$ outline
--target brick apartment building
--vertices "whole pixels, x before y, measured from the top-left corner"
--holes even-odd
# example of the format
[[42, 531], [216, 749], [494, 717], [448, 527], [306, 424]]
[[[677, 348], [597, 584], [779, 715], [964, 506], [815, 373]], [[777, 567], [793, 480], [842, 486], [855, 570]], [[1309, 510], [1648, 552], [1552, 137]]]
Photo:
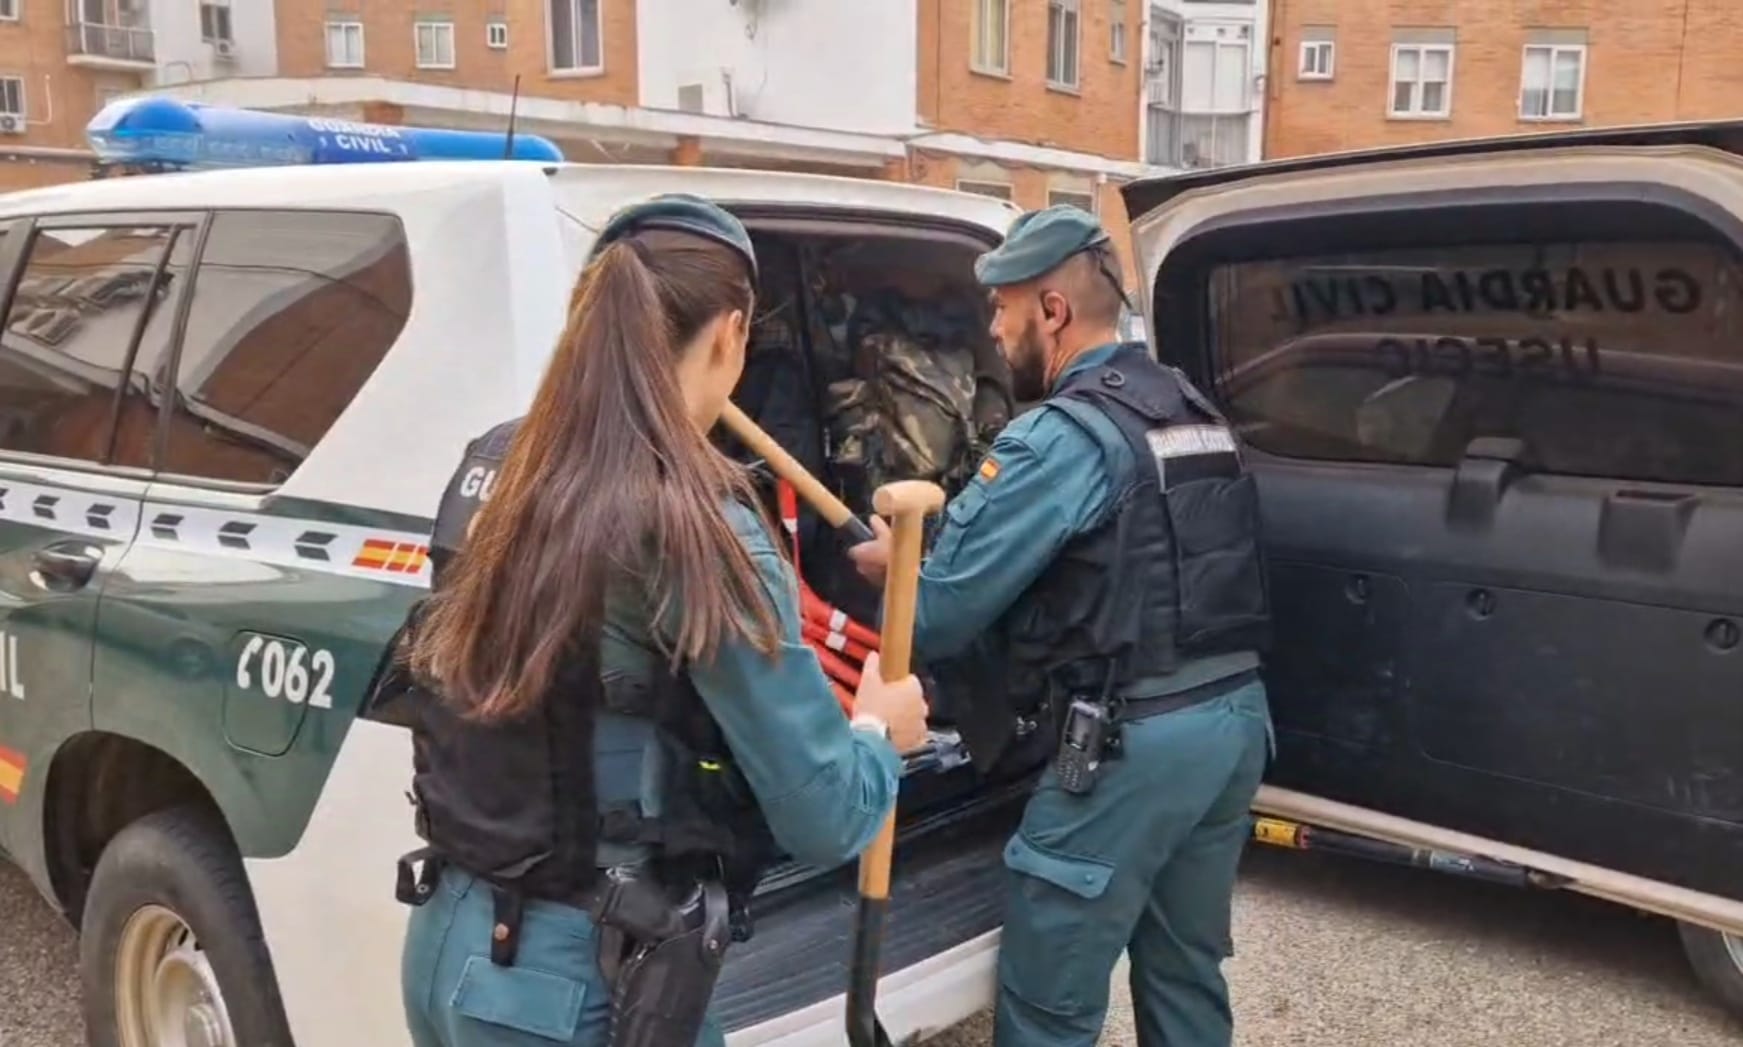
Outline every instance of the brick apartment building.
[[1264, 154], [1276, 157], [1432, 140], [1525, 133], [1563, 127], [1666, 122], [1743, 115], [1743, 4], [1736, 0], [1419, 0], [1272, 0], [1273, 31]]
[[1069, 201], [1123, 222], [1114, 185], [1146, 171], [1139, 147], [1142, 9], [1137, 0], [880, 0], [876, 3], [782, 3], [771, 0], [418, 0], [275, 0], [280, 54], [277, 83], [200, 85], [190, 97], [262, 107], [316, 110], [372, 121], [490, 129], [503, 128], [518, 74], [517, 126], [554, 140], [572, 160], [743, 166], [893, 179], [986, 192], [1029, 207]]
[[[878, 0], [874, 3], [767, 0], [0, 0], [0, 190], [88, 177], [90, 158], [82, 130], [97, 110], [114, 96], [147, 90], [205, 103], [417, 125], [502, 130], [513, 104], [519, 128], [554, 140], [571, 160], [760, 167], [903, 180], [999, 195], [1028, 208], [1064, 201], [1096, 210], [1116, 229], [1124, 224], [1116, 187], [1130, 178], [1179, 163], [1178, 122], [1192, 117], [1155, 109], [1151, 20], [1170, 11], [1234, 7], [1255, 39], [1253, 0]], [[1261, 68], [1247, 51], [1238, 82]]]
[[277, 64], [270, 0], [0, 0], [0, 191], [87, 178], [91, 158], [83, 131], [93, 115], [114, 97], [162, 84], [271, 73]]

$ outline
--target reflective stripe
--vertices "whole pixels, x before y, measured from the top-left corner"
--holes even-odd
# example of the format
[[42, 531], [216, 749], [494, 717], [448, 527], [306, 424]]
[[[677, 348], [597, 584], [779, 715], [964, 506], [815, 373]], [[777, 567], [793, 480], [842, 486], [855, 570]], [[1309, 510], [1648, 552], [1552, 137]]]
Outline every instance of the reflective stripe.
[[63, 487], [34, 484], [7, 479], [0, 482], [0, 519], [70, 533], [123, 540], [138, 526], [140, 509], [137, 499], [121, 495], [89, 492]]
[[133, 497], [0, 479], [0, 520], [73, 534], [116, 540], [105, 555], [119, 556], [130, 535], [137, 545], [263, 562], [420, 587], [429, 586], [429, 532], [409, 532], [166, 502], [140, 501]]
[[428, 532], [417, 533], [165, 503], [147, 502], [136, 545], [237, 558], [419, 587], [429, 585]]

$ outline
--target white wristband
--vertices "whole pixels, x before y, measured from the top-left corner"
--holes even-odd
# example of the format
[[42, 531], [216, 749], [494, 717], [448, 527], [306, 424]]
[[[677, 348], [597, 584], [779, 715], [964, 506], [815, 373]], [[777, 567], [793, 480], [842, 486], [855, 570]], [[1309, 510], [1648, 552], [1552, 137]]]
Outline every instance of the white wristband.
[[856, 712], [849, 723], [855, 730], [870, 730], [875, 732], [886, 739], [890, 737], [889, 725], [882, 718], [870, 713]]

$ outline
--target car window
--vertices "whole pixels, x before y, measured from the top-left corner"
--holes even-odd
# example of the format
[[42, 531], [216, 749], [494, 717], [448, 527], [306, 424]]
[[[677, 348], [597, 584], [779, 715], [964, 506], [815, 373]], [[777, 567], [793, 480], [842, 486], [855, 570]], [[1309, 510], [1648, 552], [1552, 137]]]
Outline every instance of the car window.
[[397, 220], [383, 215], [294, 211], [235, 211], [216, 214], [199, 261], [176, 380], [176, 401], [162, 469], [165, 473], [251, 484], [278, 484], [290, 475], [348, 405], [397, 338], [411, 309], [411, 269], [403, 231]]
[[1284, 456], [1452, 466], [1479, 436], [1523, 439], [1533, 468], [1546, 472], [1650, 481], [1743, 486], [1743, 271], [1735, 251], [1713, 243], [1665, 240], [1641, 242], [1487, 244], [1345, 252], [1280, 260], [1245, 261], [1216, 267], [1205, 284], [1217, 389], [1247, 440], [1262, 450]]
[[[4, 352], [0, 354], [0, 449], [94, 462], [114, 460], [140, 465], [134, 445], [112, 446], [116, 396], [125, 376], [148, 373], [168, 346], [169, 310], [162, 305], [170, 299], [176, 275], [171, 269], [154, 285], [153, 276], [183, 231], [174, 226], [108, 227], [97, 225], [38, 230], [32, 237], [22, 273], [4, 320]], [[130, 369], [129, 356], [142, 315], [148, 324], [139, 360]], [[146, 408], [139, 447], [148, 447], [152, 412]], [[127, 395], [150, 396], [144, 383], [127, 382]], [[185, 267], [186, 248], [179, 255]]]

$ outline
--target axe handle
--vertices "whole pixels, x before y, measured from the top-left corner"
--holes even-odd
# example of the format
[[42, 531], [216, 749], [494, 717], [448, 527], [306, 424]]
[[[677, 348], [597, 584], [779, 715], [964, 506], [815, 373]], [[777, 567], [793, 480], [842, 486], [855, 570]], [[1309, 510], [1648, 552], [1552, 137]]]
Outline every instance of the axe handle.
[[875, 536], [868, 526], [854, 515], [849, 507], [839, 499], [734, 404], [729, 401], [723, 409], [721, 419], [730, 431], [749, 449], [768, 463], [775, 472], [793, 486], [796, 492], [834, 527], [845, 532], [852, 543], [874, 540]]
[[[910, 675], [924, 517], [941, 509], [944, 503], [944, 492], [934, 484], [905, 480], [882, 487], [874, 494], [874, 509], [891, 518], [891, 550], [885, 585], [880, 646], [880, 674], [886, 682]], [[874, 1010], [881, 946], [882, 924], [889, 898], [896, 815], [892, 808], [873, 841], [861, 855], [859, 870], [860, 901], [847, 1003], [847, 1029], [852, 1047], [882, 1047], [890, 1042]]]

